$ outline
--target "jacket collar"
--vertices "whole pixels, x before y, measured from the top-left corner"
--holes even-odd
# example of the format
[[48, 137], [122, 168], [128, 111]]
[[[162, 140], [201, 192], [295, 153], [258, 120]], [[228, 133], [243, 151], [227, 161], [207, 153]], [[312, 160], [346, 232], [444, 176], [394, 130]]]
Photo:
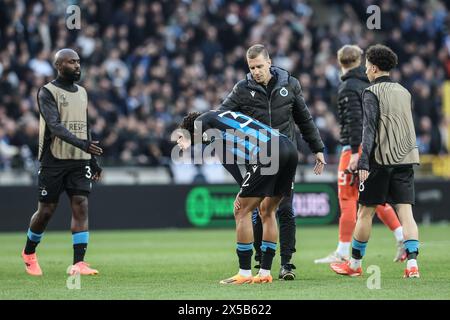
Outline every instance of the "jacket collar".
[[360, 66], [349, 70], [346, 74], [341, 76], [341, 80], [344, 81], [350, 78], [356, 78], [366, 82], [369, 83], [369, 81], [365, 73], [364, 67]]
[[388, 76], [382, 76], [377, 78], [372, 82], [370, 83], [373, 84], [384, 82], [395, 82]]
[[[273, 91], [284, 86], [288, 86], [289, 76], [290, 76], [289, 72], [281, 68], [272, 66], [271, 68], [270, 66], [270, 71], [273, 77], [274, 77], [278, 80], [277, 81], [273, 89]], [[247, 85], [249, 88], [261, 91], [262, 90], [265, 94], [266, 92], [265, 87], [257, 83], [252, 77], [250, 72], [246, 75]]]

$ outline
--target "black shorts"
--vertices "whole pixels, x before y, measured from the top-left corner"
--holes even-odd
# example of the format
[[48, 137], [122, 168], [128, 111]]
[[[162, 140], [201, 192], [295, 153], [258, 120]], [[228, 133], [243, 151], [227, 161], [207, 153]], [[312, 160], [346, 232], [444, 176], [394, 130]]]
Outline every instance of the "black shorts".
[[91, 181], [92, 173], [88, 163], [82, 165], [63, 167], [41, 167], [38, 174], [39, 202], [50, 203], [57, 203], [60, 195], [64, 190], [69, 196], [78, 195], [88, 196], [92, 187], [92, 179]]
[[[262, 174], [261, 170], [269, 166], [255, 165], [248, 165], [246, 174], [244, 176], [239, 195], [241, 197], [268, 197], [279, 196], [290, 197], [293, 189], [295, 176], [298, 160], [297, 149], [289, 139], [283, 136], [279, 138], [278, 169], [273, 175]], [[278, 155], [273, 154], [274, 157]]]
[[360, 204], [370, 206], [388, 203], [395, 204], [408, 204], [415, 205], [414, 176], [414, 171], [412, 165], [409, 166], [377, 168], [371, 169], [367, 180], [360, 186], [359, 202]]

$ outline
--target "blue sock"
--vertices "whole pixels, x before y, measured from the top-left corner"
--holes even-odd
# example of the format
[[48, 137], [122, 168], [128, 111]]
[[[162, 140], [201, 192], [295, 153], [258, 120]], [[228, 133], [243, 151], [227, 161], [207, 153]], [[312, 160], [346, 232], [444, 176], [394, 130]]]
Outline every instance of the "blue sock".
[[352, 244], [352, 257], [355, 259], [362, 259], [365, 254], [365, 251], [367, 246], [367, 242], [363, 242], [359, 241], [354, 238], [353, 237]]
[[416, 259], [419, 252], [419, 241], [417, 240], [412, 239], [410, 240], [405, 240], [404, 243], [404, 247], [408, 256], [408, 260], [412, 259]]
[[269, 248], [270, 248], [275, 251], [277, 246], [277, 243], [272, 242], [268, 241], [264, 241], [264, 240], [262, 241], [261, 250], [264, 252], [266, 252], [268, 247]]
[[29, 228], [27, 232], [27, 240], [26, 245], [24, 251], [24, 253], [28, 255], [31, 254], [35, 253], [35, 250], [37, 246], [40, 242], [43, 236], [43, 233], [36, 233], [34, 232]]
[[253, 252], [253, 243], [239, 243], [238, 241], [236, 252], [238, 256], [239, 262], [239, 268], [243, 270], [251, 270], [251, 260]]
[[81, 261], [84, 261], [84, 258], [89, 240], [89, 232], [87, 231], [83, 231], [81, 232], [77, 232], [72, 234], [73, 244], [74, 253], [73, 264], [75, 264]]
[[272, 262], [275, 255], [277, 244], [273, 242], [263, 240], [262, 243], [261, 248], [262, 254], [261, 265], [261, 269], [267, 270], [271, 270]]

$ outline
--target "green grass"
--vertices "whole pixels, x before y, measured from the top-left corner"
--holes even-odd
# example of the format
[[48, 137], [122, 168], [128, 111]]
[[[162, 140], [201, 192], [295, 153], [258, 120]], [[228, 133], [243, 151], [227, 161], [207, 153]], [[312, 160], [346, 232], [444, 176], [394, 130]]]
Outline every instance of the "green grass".
[[[72, 256], [70, 232], [47, 232], [38, 249], [39, 260], [45, 276], [37, 278], [26, 275], [20, 254], [25, 241], [24, 233], [0, 233], [0, 299], [207, 299], [450, 299], [450, 225], [421, 226], [420, 279], [401, 279], [404, 265], [391, 262], [395, 252], [395, 242], [392, 234], [386, 228], [377, 225], [373, 231], [363, 266], [376, 265], [381, 268], [381, 290], [369, 290], [366, 285], [369, 273], [359, 278], [351, 278], [335, 275], [327, 265], [314, 265], [313, 260], [329, 253], [336, 247], [337, 226], [315, 227], [300, 227], [297, 231], [297, 252], [293, 261], [297, 266], [297, 279], [293, 281], [275, 281], [271, 284], [261, 285], [229, 286], [219, 285], [219, 280], [232, 275], [237, 271], [237, 258], [235, 254], [235, 236], [233, 230], [190, 230], [92, 231], [87, 257], [92, 266], [99, 269], [101, 275], [81, 278], [81, 290], [69, 290], [66, 286], [67, 277], [65, 273]], [[279, 255], [274, 262], [273, 274], [279, 274]]]

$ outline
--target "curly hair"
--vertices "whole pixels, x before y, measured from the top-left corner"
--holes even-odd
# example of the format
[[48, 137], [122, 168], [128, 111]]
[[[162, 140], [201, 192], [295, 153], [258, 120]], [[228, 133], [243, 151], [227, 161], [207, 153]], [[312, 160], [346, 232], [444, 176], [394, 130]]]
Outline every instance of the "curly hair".
[[389, 71], [396, 66], [398, 62], [398, 57], [389, 47], [379, 44], [369, 47], [366, 53], [366, 59], [371, 63], [376, 66], [382, 71]]
[[194, 124], [195, 120], [202, 114], [199, 112], [191, 112], [183, 118], [182, 122], [179, 126], [180, 129], [184, 129], [188, 131], [190, 134], [191, 141], [193, 141], [194, 129]]

